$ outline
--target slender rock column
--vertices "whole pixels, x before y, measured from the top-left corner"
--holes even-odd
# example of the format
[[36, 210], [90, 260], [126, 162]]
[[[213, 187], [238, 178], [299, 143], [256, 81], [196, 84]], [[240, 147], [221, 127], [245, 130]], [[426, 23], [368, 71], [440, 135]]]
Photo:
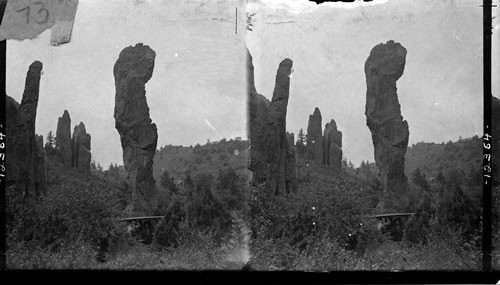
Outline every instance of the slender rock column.
[[367, 87], [365, 112], [367, 119], [367, 124], [371, 132], [374, 146], [375, 160], [383, 187], [383, 197], [378, 207], [380, 212], [403, 211], [408, 203], [407, 198], [408, 184], [404, 168], [404, 159], [407, 148], [409, 137], [408, 123], [402, 117], [397, 93], [396, 82], [402, 75], [404, 70], [407, 51], [402, 45], [389, 40], [387, 43], [376, 45], [372, 50], [365, 64], [366, 83]]
[[146, 98], [145, 84], [152, 78], [156, 53], [149, 47], [139, 43], [134, 46], [130, 46], [122, 50], [114, 66], [114, 74], [116, 91], [114, 116], [115, 120], [115, 126], [120, 136], [123, 153], [124, 166], [128, 174], [127, 182], [132, 191], [132, 199], [129, 212], [134, 215], [151, 215], [156, 207], [158, 194], [153, 175], [153, 159], [155, 154], [158, 138], [156, 125], [152, 123]]

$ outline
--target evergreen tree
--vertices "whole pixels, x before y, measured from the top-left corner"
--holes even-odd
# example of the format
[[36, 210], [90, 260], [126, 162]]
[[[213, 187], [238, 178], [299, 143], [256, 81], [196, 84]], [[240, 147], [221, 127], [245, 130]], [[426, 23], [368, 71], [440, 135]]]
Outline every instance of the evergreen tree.
[[45, 145], [46, 150], [54, 150], [55, 148], [56, 143], [56, 139], [52, 132], [53, 131], [49, 131], [47, 135], [47, 141]]
[[418, 207], [415, 214], [411, 217], [405, 227], [404, 233], [405, 239], [409, 241], [414, 243], [421, 242], [426, 242], [426, 233], [429, 228], [431, 219], [434, 215], [434, 210], [432, 207], [432, 200], [428, 193], [425, 193], [422, 198]]
[[442, 185], [445, 183], [445, 179], [442, 172], [440, 171], [437, 176], [435, 180], [437, 184]]
[[443, 225], [449, 226], [456, 229], [461, 228], [467, 237], [469, 237], [479, 229], [479, 223], [481, 211], [480, 210], [480, 206], [464, 193], [462, 181], [456, 178], [461, 175], [461, 171], [455, 170], [450, 172], [447, 180], [439, 195], [438, 202], [438, 219], [440, 224]]
[[240, 183], [240, 178], [234, 169], [230, 168], [223, 169], [225, 170], [220, 169], [216, 181], [216, 193], [219, 200], [226, 206], [230, 209], [236, 210], [241, 209], [244, 202], [244, 194], [241, 190]]
[[297, 153], [300, 158], [304, 157], [306, 150], [306, 145], [305, 147], [306, 141], [306, 136], [302, 128], [301, 128], [298, 133], [298, 138], [296, 144]]
[[178, 192], [178, 190], [173, 178], [170, 177], [168, 172], [166, 169], [161, 176], [160, 179], [160, 185], [166, 189], [172, 192], [177, 194]]
[[425, 191], [429, 191], [430, 190], [430, 186], [427, 181], [425, 174], [422, 173], [419, 167], [414, 172], [412, 176], [412, 182], [416, 185], [420, 187]]
[[348, 162], [348, 168], [353, 169], [354, 169], [354, 165], [350, 159]]
[[482, 186], [483, 179], [482, 170], [482, 169], [478, 167], [474, 167], [472, 164], [467, 178], [467, 185], [472, 187], [477, 186]]
[[305, 145], [307, 139], [305, 134], [302, 128], [301, 128], [298, 133], [298, 142], [299, 142], [303, 145]]
[[220, 237], [224, 230], [226, 230], [231, 224], [231, 217], [229, 211], [216, 198], [212, 193], [212, 188], [215, 180], [211, 174], [201, 174], [196, 176], [193, 190], [187, 201], [187, 215], [189, 218], [188, 222], [193, 227], [199, 227], [203, 229], [215, 229], [216, 236]]

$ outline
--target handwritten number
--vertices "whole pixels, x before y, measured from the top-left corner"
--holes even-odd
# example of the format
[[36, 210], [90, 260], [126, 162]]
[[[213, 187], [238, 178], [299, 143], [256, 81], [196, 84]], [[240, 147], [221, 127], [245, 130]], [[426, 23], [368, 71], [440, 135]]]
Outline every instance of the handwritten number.
[[[40, 21], [36, 21], [36, 23], [42, 25], [47, 23], [49, 19], [49, 11], [45, 8], [45, 4], [44, 3], [40, 1], [37, 1], [33, 3], [40, 6], [40, 9], [38, 11], [38, 13], [39, 15], [44, 14], [43, 18], [44, 19]], [[25, 11], [26, 11], [26, 24], [30, 25], [29, 24], [30, 16], [30, 6], [27, 6], [21, 9], [15, 11], [21, 13]]]
[[43, 24], [47, 23], [49, 16], [49, 12], [48, 10], [44, 8], [44, 3], [39, 1], [33, 3], [36, 5], [40, 5], [41, 6], [39, 10], [38, 9], [38, 14], [42, 14], [40, 13], [45, 12], [45, 19], [44, 17], [43, 21], [37, 21], [38, 24]]
[[26, 7], [19, 10], [17, 10], [15, 11], [21, 13], [26, 10], [26, 23], [29, 24], [30, 10], [30, 8], [31, 7], [27, 6]]

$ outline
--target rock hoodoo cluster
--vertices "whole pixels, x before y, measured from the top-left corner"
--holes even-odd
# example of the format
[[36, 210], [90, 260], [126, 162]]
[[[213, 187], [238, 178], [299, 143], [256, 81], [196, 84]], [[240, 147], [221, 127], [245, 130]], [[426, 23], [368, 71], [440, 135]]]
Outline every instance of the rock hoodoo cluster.
[[253, 173], [252, 183], [259, 184], [266, 183], [274, 195], [295, 191], [297, 187], [297, 171], [295, 159], [295, 152], [293, 140], [293, 134], [287, 134], [286, 129], [286, 117], [289, 94], [290, 80], [290, 76], [293, 62], [289, 59], [284, 59], [279, 65], [275, 81], [275, 87], [272, 99], [270, 102], [263, 96], [257, 93], [254, 83], [254, 78], [252, 58], [247, 50], [248, 98], [248, 102], [249, 126], [248, 130], [250, 142], [250, 159], [249, 168]]
[[321, 129], [322, 121], [322, 117], [319, 108], [315, 108], [313, 114], [309, 116], [308, 128], [307, 129], [306, 160], [313, 163], [320, 164], [331, 167], [337, 171], [341, 170], [342, 162], [342, 133], [338, 130], [335, 122], [333, 119], [325, 125], [325, 129], [323, 133]]
[[59, 117], [56, 132], [56, 150], [60, 157], [63, 163], [67, 167], [72, 167], [72, 155], [71, 132], [71, 119], [68, 111], [66, 109], [61, 117]]
[[71, 138], [71, 119], [68, 111], [66, 109], [61, 117], [59, 117], [56, 133], [56, 151], [59, 157], [65, 166], [75, 168], [85, 173], [90, 173], [91, 155], [91, 138], [90, 134], [87, 134], [84, 123], [82, 122], [74, 127], [73, 136]]
[[407, 148], [409, 137], [408, 123], [402, 117], [397, 94], [396, 82], [402, 75], [404, 70], [407, 51], [402, 45], [389, 40], [387, 43], [376, 45], [372, 50], [365, 64], [365, 69], [367, 89], [365, 114], [367, 118], [367, 124], [371, 132], [374, 146], [375, 161], [378, 169], [383, 188], [383, 197], [378, 207], [380, 212], [395, 211], [401, 211], [407, 207], [406, 196], [408, 189], [408, 184], [404, 168], [404, 158]]
[[342, 147], [342, 133], [337, 128], [336, 122], [332, 119], [330, 122], [325, 125], [324, 135], [323, 140], [323, 164], [332, 168], [339, 172], [342, 166], [342, 158], [343, 154]]
[[80, 124], [74, 127], [73, 135], [72, 140], [72, 164], [73, 168], [76, 168], [85, 172], [90, 172], [91, 155], [90, 151], [91, 147], [91, 138], [90, 134], [87, 134], [85, 126], [83, 122], [80, 122]]
[[39, 94], [40, 79], [43, 66], [42, 62], [36, 61], [30, 65], [25, 82], [25, 88], [22, 99], [21, 104], [19, 104], [12, 98], [7, 95], [6, 102], [6, 111], [7, 115], [6, 130], [7, 149], [6, 162], [9, 173], [6, 184], [11, 185], [15, 184], [16, 189], [21, 192], [25, 198], [34, 198], [46, 192], [46, 180], [45, 153], [43, 149], [43, 137], [35, 134], [35, 125]]
[[307, 131], [306, 150], [306, 160], [313, 161], [320, 163], [322, 162], [323, 151], [322, 140], [322, 117], [319, 108], [315, 108], [313, 114], [309, 116]]
[[151, 120], [146, 98], [145, 84], [152, 78], [156, 53], [149, 47], [140, 43], [134, 46], [130, 46], [122, 50], [114, 66], [115, 89], [116, 87], [114, 116], [115, 120], [115, 126], [120, 136], [123, 153], [124, 166], [128, 174], [127, 183], [132, 193], [132, 199], [129, 213], [135, 215], [151, 215], [156, 206], [157, 191], [153, 174], [153, 159], [155, 154], [158, 138], [156, 125]]

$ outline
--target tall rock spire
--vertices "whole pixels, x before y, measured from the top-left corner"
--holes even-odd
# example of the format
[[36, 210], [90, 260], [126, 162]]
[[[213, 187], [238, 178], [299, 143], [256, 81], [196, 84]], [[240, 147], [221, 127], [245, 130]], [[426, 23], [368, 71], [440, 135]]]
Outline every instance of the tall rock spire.
[[56, 132], [56, 150], [59, 156], [63, 163], [67, 167], [72, 167], [72, 157], [71, 134], [71, 119], [68, 111], [64, 109], [64, 112], [62, 116], [58, 118], [58, 122]]
[[309, 116], [308, 126], [307, 129], [306, 160], [313, 161], [319, 164], [323, 163], [322, 162], [323, 151], [322, 138], [322, 118], [320, 110], [316, 107], [312, 115]]
[[43, 154], [39, 148], [40, 140], [36, 135], [35, 128], [41, 73], [43, 65], [40, 61], [35, 61], [30, 65], [25, 82], [25, 87], [21, 103], [19, 104], [9, 96], [6, 101], [7, 105], [6, 109], [9, 114], [7, 129], [8, 154], [6, 155], [10, 176], [14, 179], [9, 179], [11, 183], [14, 182], [18, 191], [22, 192], [25, 198], [33, 198], [44, 192], [45, 187]]
[[404, 168], [404, 159], [407, 148], [409, 137], [408, 123], [402, 117], [397, 93], [396, 82], [402, 75], [404, 70], [407, 51], [402, 45], [389, 40], [387, 43], [376, 45], [372, 50], [365, 64], [366, 83], [367, 87], [365, 112], [367, 119], [367, 125], [371, 132], [374, 146], [375, 160], [383, 187], [383, 197], [378, 207], [380, 212], [400, 211], [405, 209], [407, 205], [407, 198], [408, 184]]
[[127, 181], [132, 193], [132, 200], [129, 210], [132, 215], [151, 215], [156, 207], [158, 194], [153, 175], [153, 159], [155, 154], [158, 138], [156, 125], [152, 123], [146, 98], [145, 84], [151, 79], [153, 71], [156, 53], [148, 46], [138, 43], [134, 47], [130, 46], [122, 50], [114, 66], [115, 89], [116, 87], [114, 116], [115, 120], [115, 126], [120, 136], [123, 153], [124, 166], [128, 174]]
[[275, 87], [271, 102], [257, 92], [254, 85], [253, 78], [253, 70], [252, 57], [247, 50], [248, 117], [249, 124], [250, 154], [250, 160], [249, 169], [253, 172], [252, 184], [259, 184], [265, 183], [274, 195], [295, 191], [297, 187], [297, 174], [295, 162], [295, 153], [293, 141], [293, 135], [287, 135], [286, 128], [286, 118], [290, 84], [290, 76], [293, 62], [289, 59], [284, 59], [280, 64], [277, 71], [275, 82]]

